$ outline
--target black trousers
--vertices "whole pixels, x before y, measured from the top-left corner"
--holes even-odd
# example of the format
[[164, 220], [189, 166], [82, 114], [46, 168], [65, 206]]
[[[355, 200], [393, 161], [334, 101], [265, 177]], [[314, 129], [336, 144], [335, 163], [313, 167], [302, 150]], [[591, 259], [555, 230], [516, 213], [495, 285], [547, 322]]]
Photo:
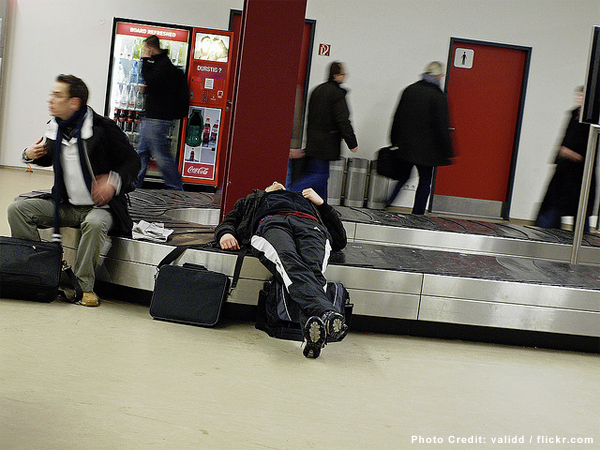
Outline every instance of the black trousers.
[[275, 277], [279, 279], [287, 290], [292, 301], [300, 308], [300, 323], [302, 328], [310, 316], [320, 316], [327, 311], [334, 309], [325, 292], [327, 282], [323, 274], [326, 268], [331, 249], [329, 233], [325, 227], [314, 220], [290, 215], [272, 215], [264, 219], [251, 241], [252, 251]]

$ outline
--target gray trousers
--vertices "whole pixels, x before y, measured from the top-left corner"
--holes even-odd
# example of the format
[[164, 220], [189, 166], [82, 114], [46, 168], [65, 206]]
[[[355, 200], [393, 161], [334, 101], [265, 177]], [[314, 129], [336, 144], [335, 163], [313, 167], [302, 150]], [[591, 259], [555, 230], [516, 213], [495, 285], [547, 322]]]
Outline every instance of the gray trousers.
[[[73, 268], [84, 292], [93, 291], [95, 279], [95, 272], [99, 258], [100, 252], [107, 239], [107, 235], [113, 224], [113, 219], [109, 209], [97, 208], [93, 206], [76, 206], [68, 204], [64, 204], [59, 207], [60, 226], [73, 227], [81, 229], [81, 236], [76, 253], [76, 259]], [[53, 227], [54, 207], [52, 199], [46, 198], [28, 198], [14, 201], [8, 208], [7, 216], [13, 237], [31, 240], [40, 240], [38, 227], [46, 228]]]

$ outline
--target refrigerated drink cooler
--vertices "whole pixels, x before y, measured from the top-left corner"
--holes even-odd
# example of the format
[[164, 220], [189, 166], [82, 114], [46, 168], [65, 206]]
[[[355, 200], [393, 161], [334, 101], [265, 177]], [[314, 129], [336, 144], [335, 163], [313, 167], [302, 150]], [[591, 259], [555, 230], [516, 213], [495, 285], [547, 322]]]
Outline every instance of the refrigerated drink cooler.
[[[145, 100], [141, 53], [144, 39], [155, 34], [160, 40], [162, 48], [168, 50], [169, 57], [175, 66], [186, 72], [192, 31], [191, 27], [137, 21], [128, 19], [114, 19], [110, 66], [105, 109], [105, 115], [113, 119], [126, 134], [133, 145], [137, 145], [139, 121], [144, 114]], [[168, 137], [173, 158], [176, 162], [178, 158], [179, 139], [181, 123], [177, 119], [169, 132]], [[160, 172], [152, 160], [145, 177], [150, 180], [157, 180], [162, 179]]]
[[[227, 109], [230, 63], [231, 32], [212, 30], [183, 26], [114, 18], [109, 73], [105, 107], [105, 115], [113, 119], [126, 134], [133, 145], [137, 144], [139, 123], [144, 114], [145, 99], [141, 57], [143, 42], [149, 36], [155, 35], [159, 38], [162, 48], [167, 50], [172, 63], [186, 73], [190, 90], [190, 106], [188, 116], [180, 120], [176, 120], [168, 135], [172, 155], [179, 167], [184, 183], [216, 186], [224, 173], [225, 149], [221, 147], [224, 121]], [[148, 181], [159, 181], [163, 178], [156, 164], [152, 161], [145, 176]]]

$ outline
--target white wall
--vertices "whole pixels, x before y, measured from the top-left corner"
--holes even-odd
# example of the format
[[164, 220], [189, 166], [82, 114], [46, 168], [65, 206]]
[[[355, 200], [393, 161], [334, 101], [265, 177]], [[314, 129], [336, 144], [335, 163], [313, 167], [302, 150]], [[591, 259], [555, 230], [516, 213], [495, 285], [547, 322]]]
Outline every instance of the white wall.
[[[446, 61], [451, 37], [463, 38], [527, 46], [533, 48], [511, 211], [511, 218], [533, 219], [552, 167], [549, 163], [566, 118], [565, 112], [572, 106], [572, 91], [575, 86], [584, 82], [592, 26], [600, 22], [600, 1], [590, 0], [308, 0], [306, 18], [317, 20], [315, 42], [331, 44], [331, 57], [317, 56], [315, 48], [311, 72], [311, 88], [324, 81], [326, 66], [335, 59], [345, 62], [350, 75], [347, 82], [352, 118], [360, 145], [358, 157], [372, 158], [377, 148], [387, 144], [391, 119], [400, 91], [407, 85], [417, 80], [426, 63], [433, 60]], [[98, 111], [103, 112], [113, 16], [153, 21], [227, 29], [230, 8], [242, 9], [244, 0], [101, 0], [12, 0], [0, 128], [0, 165], [19, 165], [20, 150], [40, 134], [48, 117], [45, 102], [55, 74], [71, 72], [83, 78], [91, 89], [90, 105]]]

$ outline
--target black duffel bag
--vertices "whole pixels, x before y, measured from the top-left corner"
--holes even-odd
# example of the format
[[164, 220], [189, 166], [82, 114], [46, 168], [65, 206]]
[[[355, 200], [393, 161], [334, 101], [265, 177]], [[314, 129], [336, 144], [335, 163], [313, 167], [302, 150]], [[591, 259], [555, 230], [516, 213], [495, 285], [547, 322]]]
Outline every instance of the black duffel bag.
[[382, 148], [377, 151], [377, 162], [376, 169], [378, 174], [382, 176], [396, 180], [398, 180], [400, 169], [399, 170], [400, 161], [397, 156], [397, 152], [399, 152], [398, 147], [387, 146]]

